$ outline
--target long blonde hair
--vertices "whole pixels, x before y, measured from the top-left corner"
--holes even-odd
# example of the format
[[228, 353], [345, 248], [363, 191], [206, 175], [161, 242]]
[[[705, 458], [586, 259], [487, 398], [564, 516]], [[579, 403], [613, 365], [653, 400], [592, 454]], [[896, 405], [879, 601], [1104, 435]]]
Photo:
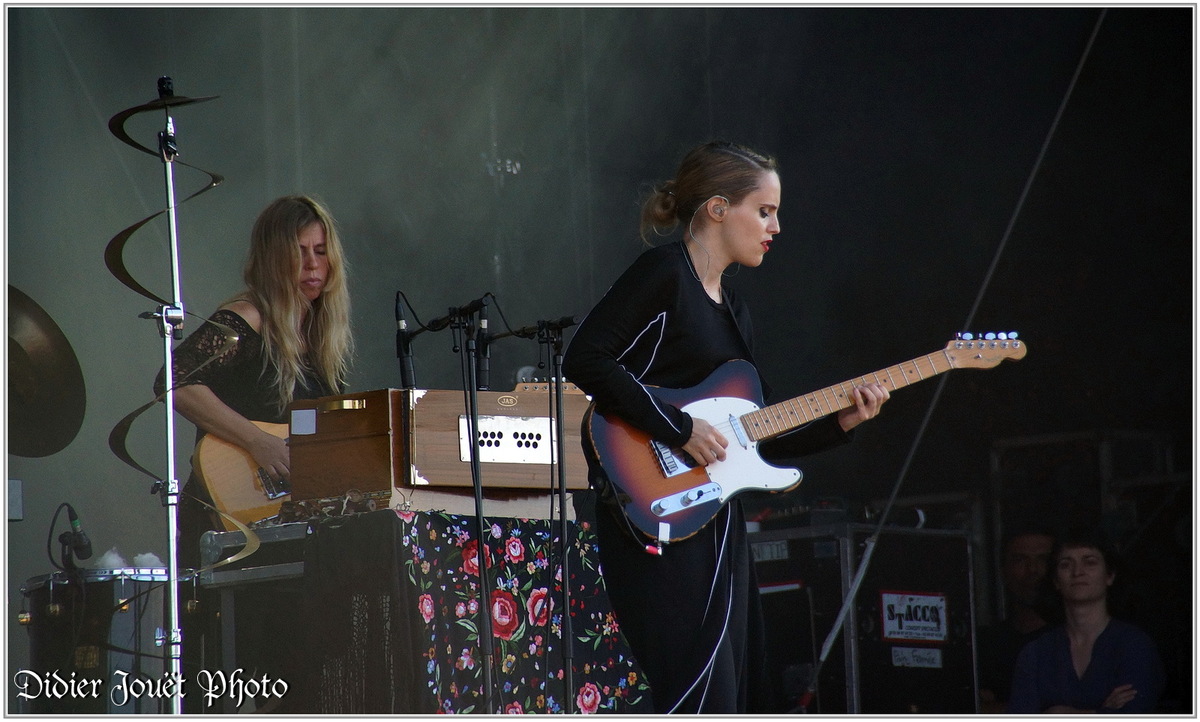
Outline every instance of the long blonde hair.
[[[333, 217], [321, 203], [307, 196], [291, 195], [276, 199], [260, 213], [252, 229], [249, 254], [243, 272], [246, 290], [238, 296], [258, 308], [262, 321], [260, 331], [264, 346], [264, 370], [273, 369], [269, 382], [276, 388], [282, 411], [293, 399], [296, 383], [306, 369], [312, 371], [337, 394], [343, 387], [353, 353], [353, 340], [350, 323], [350, 298], [347, 285], [347, 265]], [[325, 232], [328, 275], [321, 295], [311, 303], [301, 292], [297, 283], [302, 263], [298, 241], [299, 232], [313, 223], [320, 223]]]

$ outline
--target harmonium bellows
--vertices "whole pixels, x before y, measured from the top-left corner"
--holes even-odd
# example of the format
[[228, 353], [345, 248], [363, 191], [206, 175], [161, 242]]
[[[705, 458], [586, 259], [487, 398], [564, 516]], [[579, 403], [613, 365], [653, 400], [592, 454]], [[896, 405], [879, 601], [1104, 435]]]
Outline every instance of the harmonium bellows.
[[[290, 407], [289, 438], [293, 499], [326, 498], [354, 489], [364, 492], [409, 487], [472, 487], [471, 439], [464, 392], [457, 390], [385, 389], [294, 402]], [[477, 425], [476, 441], [482, 486], [489, 489], [534, 489], [551, 491], [557, 488], [559, 472], [555, 403], [550, 382], [517, 384], [510, 392], [479, 391], [476, 395]], [[562, 469], [568, 489], [587, 489], [587, 465], [580, 446], [581, 423], [590, 400], [576, 386], [562, 385], [564, 452]]]

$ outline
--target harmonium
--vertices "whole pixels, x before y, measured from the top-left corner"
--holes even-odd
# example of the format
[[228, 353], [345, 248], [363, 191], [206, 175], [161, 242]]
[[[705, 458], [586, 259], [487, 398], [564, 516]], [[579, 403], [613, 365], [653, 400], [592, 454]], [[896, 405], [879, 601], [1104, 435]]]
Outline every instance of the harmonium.
[[475, 392], [476, 434], [471, 438], [466, 395], [460, 390], [383, 389], [294, 402], [290, 407], [288, 439], [291, 457], [291, 498], [297, 500], [335, 497], [351, 489], [366, 493], [396, 489], [473, 489], [472, 445], [477, 455], [482, 489], [553, 492], [558, 489], [560, 473], [568, 490], [587, 489], [587, 464], [581, 448], [581, 424], [590, 400], [577, 386], [562, 383], [562, 460], [559, 459], [557, 405], [552, 382], [527, 382], [507, 392], [481, 391]]

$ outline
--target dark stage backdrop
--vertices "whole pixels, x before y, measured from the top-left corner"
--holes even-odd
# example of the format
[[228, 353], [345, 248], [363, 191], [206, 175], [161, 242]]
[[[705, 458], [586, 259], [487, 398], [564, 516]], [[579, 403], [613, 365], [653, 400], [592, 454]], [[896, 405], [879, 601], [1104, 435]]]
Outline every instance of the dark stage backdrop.
[[[20, 583], [50, 570], [44, 544], [55, 506], [68, 500], [78, 509], [99, 552], [166, 554], [165, 515], [146, 478], [113, 456], [108, 432], [127, 413], [148, 401], [162, 354], [156, 328], [137, 314], [156, 308], [107, 272], [102, 252], [113, 235], [165, 205], [162, 163], [119, 142], [106, 128], [110, 116], [156, 98], [156, 78], [170, 75], [180, 96], [220, 96], [173, 112], [181, 161], [222, 174], [225, 182], [178, 209], [183, 295], [188, 311], [205, 316], [238, 289], [248, 230], [259, 208], [278, 195], [300, 191], [322, 197], [338, 218], [351, 263], [358, 357], [350, 384], [355, 391], [401, 385], [394, 344], [394, 295], [402, 290], [423, 320], [491, 291], [512, 327], [586, 311], [642, 248], [636, 234], [639, 197], [647, 184], [669, 176], [684, 150], [713, 136], [734, 139], [777, 154], [783, 177], [782, 233], [762, 268], [741, 270], [730, 282], [753, 304], [761, 367], [782, 399], [941, 348], [958, 331], [1018, 331], [1030, 346], [1027, 359], [992, 370], [953, 372], [939, 396], [936, 381], [901, 391], [853, 444], [807, 462], [802, 489], [768, 503], [784, 507], [831, 495], [861, 502], [886, 497], [912, 454], [901, 495], [979, 494], [989, 485], [989, 451], [997, 440], [1120, 428], [1161, 433], [1174, 444], [1174, 468], [1192, 468], [1193, 8], [1113, 9], [1073, 8], [103, 8], [7, 7], [7, 281], [43, 307], [62, 329], [82, 367], [87, 404], [81, 430], [65, 449], [40, 459], [8, 454], [8, 478], [22, 480], [24, 520], [7, 525], [8, 609], [18, 609]], [[124, 259], [135, 278], [158, 294], [170, 294], [166, 225], [160, 218], [132, 237]], [[445, 332], [414, 340], [418, 386], [461, 389], [460, 363]], [[539, 365], [545, 349], [511, 337], [492, 347], [492, 388], [510, 388], [521, 367]], [[140, 463], [165, 474], [163, 421], [157, 409], [135, 422], [127, 446]], [[153, 147], [162, 116], [142, 115], [127, 124], [135, 139]], [[26, 662], [26, 635], [9, 614], [9, 667]], [[204, 175], [179, 166], [174, 177], [181, 200], [204, 183]], [[192, 429], [182, 422], [177, 460], [185, 477]]]

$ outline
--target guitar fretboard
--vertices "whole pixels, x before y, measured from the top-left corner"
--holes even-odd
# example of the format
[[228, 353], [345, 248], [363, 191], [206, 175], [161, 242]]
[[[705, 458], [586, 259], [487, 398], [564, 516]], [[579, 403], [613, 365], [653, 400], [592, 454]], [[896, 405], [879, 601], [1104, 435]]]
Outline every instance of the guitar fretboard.
[[852, 392], [854, 387], [877, 382], [891, 392], [950, 370], [954, 367], [950, 354], [942, 350], [885, 368], [870, 374], [858, 377], [745, 414], [741, 418], [742, 425], [752, 440], [759, 441], [775, 437], [840, 410], [853, 406]]

